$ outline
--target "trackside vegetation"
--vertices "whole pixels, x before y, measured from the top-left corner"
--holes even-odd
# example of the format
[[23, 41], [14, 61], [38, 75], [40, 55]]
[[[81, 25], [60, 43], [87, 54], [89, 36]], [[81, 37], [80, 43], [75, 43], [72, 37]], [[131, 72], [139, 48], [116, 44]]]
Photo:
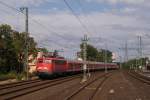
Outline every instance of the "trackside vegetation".
[[37, 43], [35, 42], [33, 37], [28, 37], [26, 38], [26, 33], [22, 32], [20, 32], [13, 30], [12, 29], [10, 25], [2, 24], [4, 25], [0, 25], [0, 78], [3, 79], [7, 78], [8, 77], [13, 78], [17, 78], [21, 77], [24, 72], [24, 66], [23, 68], [25, 53], [25, 39], [27, 39], [27, 40], [29, 44], [29, 48], [28, 50], [30, 56], [32, 54], [35, 58], [37, 54], [37, 50], [36, 47]]
[[[102, 49], [100, 49], [100, 50], [96, 48], [92, 45], [91, 44], [87, 44], [87, 60], [92, 61], [105, 62], [105, 58], [107, 61], [108, 62], [112, 62], [113, 61], [112, 56], [112, 52], [108, 50]], [[80, 47], [81, 50], [80, 53], [81, 58], [83, 58], [83, 44], [81, 44]]]

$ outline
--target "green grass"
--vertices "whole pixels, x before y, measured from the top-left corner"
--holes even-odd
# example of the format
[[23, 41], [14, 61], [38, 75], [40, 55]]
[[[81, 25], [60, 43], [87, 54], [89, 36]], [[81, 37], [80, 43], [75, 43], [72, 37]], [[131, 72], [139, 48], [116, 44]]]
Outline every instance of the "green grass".
[[[26, 79], [25, 74], [26, 76], [26, 72], [18, 73], [17, 73], [14, 71], [6, 73], [4, 73], [0, 72], [0, 81], [11, 79], [24, 80]], [[33, 74], [29, 73], [29, 77], [32, 78], [30, 77], [36, 76], [36, 73], [31, 73]]]
[[0, 78], [1, 82], [3, 80], [11, 79], [15, 79], [16, 75], [12, 72], [8, 73], [0, 73]]
[[19, 74], [15, 72], [10, 72], [8, 73], [0, 73], [0, 81], [6, 80], [9, 79], [13, 79], [22, 80], [22, 79], [24, 76], [24, 74], [22, 73]]

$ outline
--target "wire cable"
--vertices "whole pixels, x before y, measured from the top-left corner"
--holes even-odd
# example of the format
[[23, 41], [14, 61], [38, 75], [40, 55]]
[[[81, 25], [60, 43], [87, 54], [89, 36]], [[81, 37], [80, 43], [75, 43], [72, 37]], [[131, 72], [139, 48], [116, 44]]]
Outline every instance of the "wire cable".
[[63, 0], [66, 6], [69, 8], [73, 15], [78, 21], [87, 34], [89, 34], [89, 32], [87, 28], [84, 24], [79, 17], [80, 16], [77, 16], [72, 8], [66, 0]]
[[[49, 30], [49, 28], [48, 27], [44, 27], [46, 26], [42, 24], [36, 20], [32, 18], [31, 19], [32, 21], [38, 25], [39, 25], [45, 29], [49, 32], [55, 33], [53, 34], [55, 35], [65, 40], [67, 39], [63, 36], [53, 31]], [[1, 4], [9, 8], [22, 14], [25, 15], [23, 12], [17, 9], [16, 8], [9, 5], [1, 1], [0, 2]], [[58, 45], [58, 46], [62, 46], [63, 45], [56, 42], [57, 41], [49, 40], [51, 42]], [[71, 49], [67, 46], [64, 46], [64, 48], [69, 49]], [[36, 31], [36, 33], [37, 33], [37, 32]], [[71, 46], [72, 46], [72, 45], [71, 44]]]
[[[54, 33], [53, 35], [55, 35], [65, 40], [67, 39], [63, 36], [59, 34], [58, 33], [51, 30], [44, 25], [39, 22], [36, 20], [32, 18], [30, 18], [33, 22], [39, 25], [45, 29], [49, 32]], [[0, 2], [1, 4], [13, 10], [23, 14], [24, 16], [25, 14], [23, 12], [17, 9], [16, 8], [9, 5], [1, 1]]]

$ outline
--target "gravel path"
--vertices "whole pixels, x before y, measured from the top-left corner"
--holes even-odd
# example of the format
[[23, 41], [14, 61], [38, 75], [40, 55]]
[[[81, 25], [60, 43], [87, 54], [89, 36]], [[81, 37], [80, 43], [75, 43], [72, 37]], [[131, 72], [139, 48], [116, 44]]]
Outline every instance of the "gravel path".
[[94, 99], [95, 100], [150, 100], [150, 95], [149, 97], [150, 90], [150, 86], [149, 86], [145, 84], [144, 84], [138, 80], [135, 79], [130, 76], [124, 71], [117, 71], [119, 72], [115, 73], [114, 74], [111, 78], [110, 77], [101, 89], [97, 94]]

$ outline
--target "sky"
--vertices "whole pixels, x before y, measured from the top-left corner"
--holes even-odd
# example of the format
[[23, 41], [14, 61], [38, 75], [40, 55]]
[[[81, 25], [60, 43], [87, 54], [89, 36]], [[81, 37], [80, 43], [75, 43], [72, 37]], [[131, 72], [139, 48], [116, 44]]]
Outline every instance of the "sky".
[[24, 15], [16, 11], [11, 8], [12, 7], [18, 10], [22, 7], [29, 7], [29, 31], [31, 36], [35, 38], [35, 40], [38, 44], [38, 47], [46, 47], [51, 51], [56, 49], [64, 52], [60, 54], [68, 58], [74, 58], [76, 54], [80, 49], [81, 40], [86, 33], [89, 39], [88, 43], [93, 45], [99, 49], [103, 48], [103, 49], [107, 48], [116, 54], [118, 60], [119, 56], [118, 55], [124, 56], [124, 49], [118, 49], [121, 48], [125, 48], [125, 44], [127, 41], [129, 50], [128, 49], [129, 58], [138, 57], [138, 51], [137, 53], [138, 43], [138, 36], [141, 36], [142, 38], [143, 56], [149, 56], [150, 48], [150, 39], [149, 41], [150, 35], [149, 33], [150, 29], [150, 12], [149, 14], [150, 8], [150, 4], [149, 0], [65, 0], [69, 5], [73, 11], [73, 12], [68, 8], [63, 0], [0, 0], [0, 13], [1, 11], [0, 20], [0, 24], [7, 24], [11, 25], [13, 29], [23, 33], [25, 25], [24, 21], [25, 19]]

